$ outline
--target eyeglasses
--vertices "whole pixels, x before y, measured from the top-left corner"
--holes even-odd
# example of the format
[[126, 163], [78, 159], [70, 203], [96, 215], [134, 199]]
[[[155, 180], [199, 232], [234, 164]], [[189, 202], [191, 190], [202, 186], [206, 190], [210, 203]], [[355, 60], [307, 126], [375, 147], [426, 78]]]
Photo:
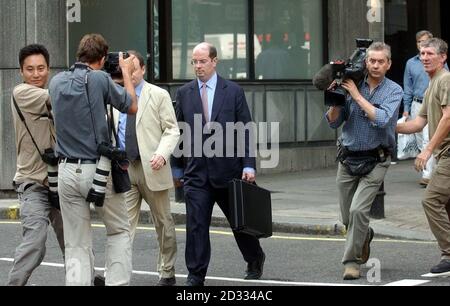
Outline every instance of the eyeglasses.
[[199, 65], [203, 66], [207, 64], [210, 61], [206, 59], [202, 59], [204, 60], [191, 60], [191, 65], [196, 66], [194, 65]]

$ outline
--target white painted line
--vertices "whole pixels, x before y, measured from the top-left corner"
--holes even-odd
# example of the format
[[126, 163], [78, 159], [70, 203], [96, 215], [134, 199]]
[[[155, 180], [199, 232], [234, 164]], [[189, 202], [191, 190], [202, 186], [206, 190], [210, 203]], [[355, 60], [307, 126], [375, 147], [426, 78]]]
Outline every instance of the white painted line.
[[385, 286], [390, 287], [388, 286], [395, 287], [406, 287], [419, 286], [431, 282], [427, 280], [426, 281], [422, 280], [402, 280], [400, 281], [394, 282], [384, 285]]
[[[265, 280], [247, 280], [232, 278], [218, 277], [214, 277], [210, 276], [205, 278], [208, 280], [224, 281], [228, 282], [248, 284], [273, 285], [292, 286], [310, 286], [333, 287], [357, 287], [368, 286], [366, 285], [352, 284], [330, 283], [320, 283], [298, 282], [279, 281]], [[137, 271], [133, 270], [132, 273], [138, 275], [145, 275], [154, 276], [158, 277], [160, 275], [156, 272], [142, 271]], [[64, 268], [64, 264], [42, 262], [41, 265], [43, 266], [60, 268]], [[13, 262], [14, 258], [0, 258], [0, 261], [9, 262]], [[187, 275], [180, 274], [176, 274], [176, 277], [181, 278], [187, 278]], [[97, 268], [96, 266], [95, 270], [104, 271], [104, 268]]]
[[427, 278], [446, 278], [450, 277], [450, 272], [448, 272], [439, 274], [430, 273], [422, 275], [422, 277]]
[[[291, 286], [308, 286], [313, 287], [317, 286], [324, 287], [357, 287], [372, 286], [370, 285], [355, 284], [333, 283], [324, 283], [302, 282], [277, 281], [269, 280], [246, 280], [234, 278], [216, 277], [211, 276], [207, 276], [206, 279], [209, 280], [223, 281], [227, 282], [247, 284], [272, 285]], [[432, 281], [426, 280], [403, 280], [394, 282], [384, 285], [385, 286], [419, 286], [430, 282]], [[158, 277], [159, 273], [155, 272], [143, 271], [139, 271], [133, 270], [132, 273], [138, 275], [145, 275]], [[60, 268], [64, 268], [64, 264], [42, 262], [41, 265], [44, 266]], [[15, 260], [12, 258], [0, 258], [0, 261], [8, 262], [12, 262]], [[178, 278], [187, 278], [187, 275], [181, 274], [174, 275]], [[103, 271], [106, 269], [96, 267], [95, 270], [99, 271]]]

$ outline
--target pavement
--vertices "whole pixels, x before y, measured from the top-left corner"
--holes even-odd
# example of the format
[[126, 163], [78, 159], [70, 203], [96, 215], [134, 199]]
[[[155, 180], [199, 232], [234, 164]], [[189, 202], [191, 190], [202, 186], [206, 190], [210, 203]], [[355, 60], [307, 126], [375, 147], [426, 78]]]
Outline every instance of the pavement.
[[[288, 233], [330, 236], [345, 236], [345, 228], [339, 220], [339, 209], [336, 182], [336, 168], [326, 169], [293, 173], [262, 175], [257, 178], [258, 185], [272, 191], [272, 209], [273, 229], [274, 233]], [[385, 196], [378, 198], [384, 200], [385, 219], [371, 219], [371, 225], [376, 233], [376, 237], [383, 238], [430, 241], [435, 240], [429, 228], [421, 203], [422, 196], [425, 190], [419, 185], [420, 175], [413, 168], [413, 161], [400, 161], [391, 165], [385, 180]], [[0, 219], [7, 220], [18, 220], [20, 215], [17, 199], [1, 199], [0, 204]], [[173, 191], [171, 191], [171, 207], [174, 218], [177, 225], [185, 224], [185, 203], [175, 203]], [[227, 227], [228, 223], [216, 204], [213, 214], [212, 226]], [[148, 206], [144, 202], [141, 208], [140, 222], [147, 225], [152, 223]], [[97, 214], [92, 209], [92, 217], [94, 221], [98, 220]]]

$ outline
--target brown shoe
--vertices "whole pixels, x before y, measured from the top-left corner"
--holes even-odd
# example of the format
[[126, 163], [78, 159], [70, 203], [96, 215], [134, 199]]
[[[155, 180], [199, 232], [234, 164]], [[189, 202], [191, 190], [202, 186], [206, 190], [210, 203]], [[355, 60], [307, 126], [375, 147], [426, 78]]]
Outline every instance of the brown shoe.
[[344, 281], [345, 280], [355, 280], [360, 279], [360, 269], [359, 265], [346, 265], [345, 268], [343, 276]]
[[370, 226], [368, 232], [364, 245], [363, 246], [361, 258], [361, 264], [366, 264], [369, 259], [370, 255], [370, 244], [373, 239], [374, 235], [374, 232], [372, 228]]

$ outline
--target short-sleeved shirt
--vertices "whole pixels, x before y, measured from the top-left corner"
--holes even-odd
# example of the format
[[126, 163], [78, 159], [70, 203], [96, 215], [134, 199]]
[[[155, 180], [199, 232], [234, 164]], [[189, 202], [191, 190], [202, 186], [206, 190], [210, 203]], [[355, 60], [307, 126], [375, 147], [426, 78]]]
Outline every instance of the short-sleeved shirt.
[[[57, 139], [56, 148], [56, 152], [59, 157], [63, 157], [79, 159], [96, 159], [100, 156], [97, 152], [98, 146], [103, 143], [110, 144], [111, 135], [109, 135], [108, 124], [106, 113], [105, 104], [110, 104], [121, 112], [127, 112], [131, 104], [131, 97], [124, 88], [114, 83], [109, 75], [102, 71], [96, 70], [92, 70], [85, 64], [77, 63], [68, 71], [59, 73], [50, 81], [49, 90], [54, 114]], [[86, 81], [88, 85], [89, 99], [87, 98]]]
[[13, 91], [13, 95], [25, 119], [25, 121], [38, 147], [33, 144], [32, 139], [25, 126], [18, 115], [11, 98], [11, 104], [13, 120], [13, 124], [15, 129], [15, 137], [17, 160], [17, 167], [14, 179], [15, 183], [22, 183], [26, 181], [34, 181], [44, 185], [47, 184], [47, 165], [42, 161], [41, 154], [47, 149], [54, 148], [55, 131], [48, 106], [50, 102], [50, 98], [48, 90], [24, 83], [15, 87]]
[[[450, 73], [446, 69], [442, 69], [431, 79], [429, 87], [425, 93], [422, 107], [419, 116], [427, 118], [429, 126], [429, 132], [430, 140], [435, 134], [443, 115], [442, 107], [450, 106]], [[450, 149], [450, 133], [434, 152], [435, 156], [439, 157], [448, 150]]]

